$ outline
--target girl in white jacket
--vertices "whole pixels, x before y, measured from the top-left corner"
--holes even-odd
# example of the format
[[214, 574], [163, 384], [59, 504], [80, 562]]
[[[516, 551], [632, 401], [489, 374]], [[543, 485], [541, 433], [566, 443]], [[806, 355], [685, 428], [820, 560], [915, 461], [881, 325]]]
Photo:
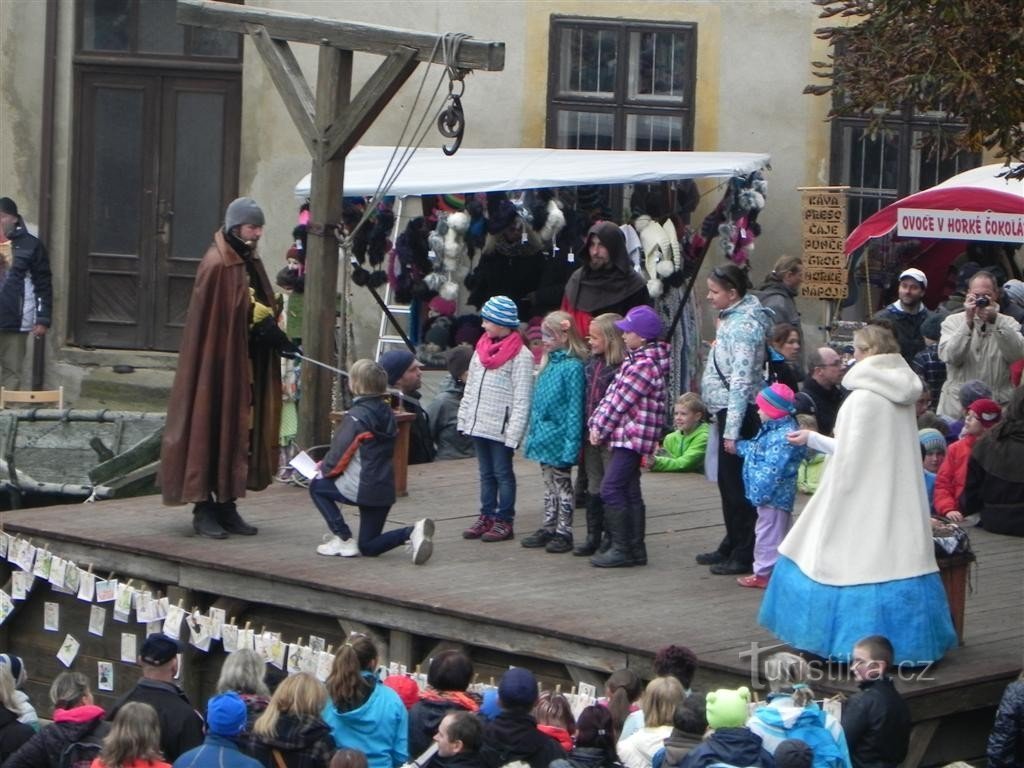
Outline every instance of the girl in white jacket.
[[516, 480], [513, 469], [514, 451], [522, 442], [528, 421], [533, 387], [533, 356], [518, 330], [519, 320], [516, 304], [506, 296], [494, 296], [485, 303], [481, 311], [483, 334], [478, 342], [469, 369], [465, 390], [458, 414], [458, 431], [474, 439], [480, 475], [480, 514], [474, 524], [463, 532], [463, 538], [492, 542], [512, 540], [515, 510]]

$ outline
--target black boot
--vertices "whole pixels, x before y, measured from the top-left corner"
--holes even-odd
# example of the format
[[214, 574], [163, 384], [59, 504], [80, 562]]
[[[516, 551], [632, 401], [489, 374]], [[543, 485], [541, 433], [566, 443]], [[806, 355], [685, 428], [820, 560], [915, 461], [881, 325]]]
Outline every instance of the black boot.
[[243, 520], [238, 512], [235, 501], [216, 503], [216, 520], [226, 532], [239, 535], [249, 536], [258, 534], [258, 528], [247, 523]]
[[630, 534], [630, 521], [627, 509], [605, 505], [604, 510], [604, 519], [606, 528], [610, 534], [612, 542], [611, 547], [605, 552], [591, 557], [590, 562], [594, 567], [607, 568], [630, 567], [633, 563], [629, 548]]
[[598, 552], [604, 527], [603, 522], [604, 511], [602, 502], [599, 496], [592, 496], [587, 500], [586, 511], [587, 536], [585, 541], [574, 549], [573, 556], [591, 556]]
[[628, 513], [630, 517], [630, 554], [633, 566], [646, 566], [648, 561], [645, 543], [646, 519], [646, 505], [641, 501], [638, 505], [628, 508]]
[[204, 537], [215, 539], [228, 539], [228, 534], [217, 519], [215, 506], [212, 501], [195, 503], [193, 511], [193, 527], [196, 533]]

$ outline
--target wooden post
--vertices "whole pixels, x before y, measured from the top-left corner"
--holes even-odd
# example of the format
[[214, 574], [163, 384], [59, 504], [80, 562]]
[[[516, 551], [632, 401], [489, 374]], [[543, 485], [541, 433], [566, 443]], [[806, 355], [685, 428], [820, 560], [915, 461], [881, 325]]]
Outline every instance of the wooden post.
[[[345, 157], [421, 61], [453, 65], [457, 70], [503, 70], [505, 43], [465, 39], [460, 42], [454, 62], [450, 62], [437, 34], [349, 22], [209, 0], [177, 0], [177, 21], [181, 24], [249, 34], [296, 127], [313, 158], [310, 203], [313, 220], [308, 232], [306, 263], [307, 272], [303, 332], [305, 353], [315, 360], [347, 369], [350, 362], [348, 347], [349, 308], [347, 298], [349, 275], [347, 263], [339, 271], [338, 250], [332, 225], [340, 221]], [[329, 443], [332, 375], [318, 366], [302, 366], [302, 395], [298, 410], [298, 444], [307, 447]], [[315, 99], [290, 48], [289, 41], [320, 45]], [[353, 100], [351, 94], [352, 52], [357, 50], [386, 56]], [[336, 324], [335, 319], [339, 291], [342, 298]]]
[[[327, 149], [321, 138], [329, 127], [340, 119], [350, 100], [352, 60], [352, 52], [322, 45], [320, 49], [316, 93], [316, 133], [310, 205], [314, 220], [307, 243], [306, 267], [307, 271], [303, 326], [306, 355], [344, 369], [348, 365], [345, 333], [338, 335], [338, 350], [334, 350], [335, 334], [327, 329], [334, 329], [338, 292], [342, 296], [337, 323], [344, 329], [348, 321], [347, 293], [348, 269], [339, 270], [337, 241], [330, 224], [340, 221], [345, 155], [333, 158], [324, 157]], [[330, 423], [327, 417], [331, 400], [332, 374], [319, 366], [303, 365], [302, 370], [302, 395], [298, 410], [298, 443], [304, 446], [322, 445], [331, 441]]]

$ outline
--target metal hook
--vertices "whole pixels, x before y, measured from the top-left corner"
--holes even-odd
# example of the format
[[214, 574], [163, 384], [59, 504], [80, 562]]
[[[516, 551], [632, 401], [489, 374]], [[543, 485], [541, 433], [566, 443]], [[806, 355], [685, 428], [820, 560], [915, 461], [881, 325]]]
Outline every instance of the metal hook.
[[443, 145], [442, 150], [448, 157], [455, 154], [460, 146], [463, 138], [465, 126], [465, 117], [459, 96], [453, 94], [450, 98], [450, 104], [438, 114], [437, 127], [442, 136], [456, 139], [449, 145]]

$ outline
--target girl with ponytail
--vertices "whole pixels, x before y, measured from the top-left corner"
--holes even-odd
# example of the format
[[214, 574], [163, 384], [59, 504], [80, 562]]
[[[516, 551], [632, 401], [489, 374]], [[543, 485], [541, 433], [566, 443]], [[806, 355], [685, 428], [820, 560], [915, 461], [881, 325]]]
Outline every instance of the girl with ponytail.
[[406, 708], [395, 691], [379, 683], [374, 672], [378, 662], [378, 653], [372, 641], [364, 635], [352, 634], [338, 651], [326, 683], [329, 700], [324, 708], [322, 718], [329, 725], [337, 747], [358, 750], [365, 754], [370, 768], [397, 768], [408, 760], [408, 717]]

